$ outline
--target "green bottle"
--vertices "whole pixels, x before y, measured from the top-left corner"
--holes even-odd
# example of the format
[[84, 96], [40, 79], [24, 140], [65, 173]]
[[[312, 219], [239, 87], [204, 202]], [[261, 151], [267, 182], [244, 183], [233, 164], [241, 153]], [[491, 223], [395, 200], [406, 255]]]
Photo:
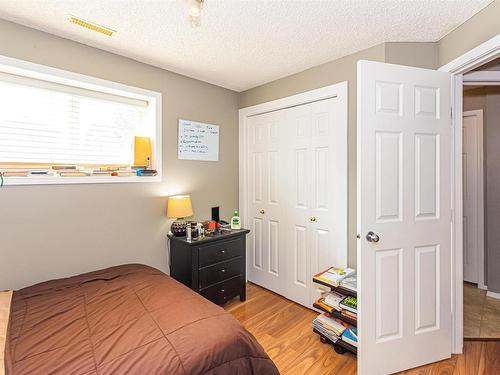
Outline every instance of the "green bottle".
[[236, 209], [234, 212], [234, 215], [231, 220], [231, 229], [235, 230], [236, 229], [241, 229], [241, 223], [238, 211]]

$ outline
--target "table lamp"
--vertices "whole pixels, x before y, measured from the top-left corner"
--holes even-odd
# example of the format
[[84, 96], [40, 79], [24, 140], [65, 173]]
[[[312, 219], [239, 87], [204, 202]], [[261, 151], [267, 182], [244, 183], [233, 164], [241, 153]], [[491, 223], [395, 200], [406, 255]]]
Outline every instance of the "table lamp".
[[167, 208], [167, 216], [171, 218], [177, 218], [172, 224], [171, 229], [172, 233], [176, 236], [185, 236], [187, 223], [184, 219], [193, 215], [191, 200], [189, 195], [179, 195], [175, 196], [168, 197]]

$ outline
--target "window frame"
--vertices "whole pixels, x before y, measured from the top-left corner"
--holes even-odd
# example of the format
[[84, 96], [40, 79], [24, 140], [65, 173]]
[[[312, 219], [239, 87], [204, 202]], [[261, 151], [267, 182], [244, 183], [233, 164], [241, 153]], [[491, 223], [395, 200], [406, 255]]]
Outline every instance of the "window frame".
[[85, 75], [0, 55], [0, 72], [57, 83], [93, 91], [136, 99], [148, 102], [148, 116], [153, 116], [155, 131], [155, 137], [152, 151], [155, 168], [159, 173], [155, 176], [128, 176], [124, 177], [106, 176], [93, 176], [71, 177], [49, 176], [4, 177], [4, 186], [23, 185], [79, 184], [149, 182], [158, 182], [162, 180], [162, 94], [157, 92]]

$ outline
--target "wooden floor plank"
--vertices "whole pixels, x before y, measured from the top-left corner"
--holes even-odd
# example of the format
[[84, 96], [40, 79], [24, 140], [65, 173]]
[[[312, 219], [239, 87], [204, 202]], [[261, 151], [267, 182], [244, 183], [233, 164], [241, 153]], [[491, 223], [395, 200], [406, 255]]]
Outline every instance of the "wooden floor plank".
[[[321, 343], [318, 336], [312, 332], [312, 321], [318, 314], [285, 298], [249, 282], [247, 288], [247, 299], [244, 303], [235, 298], [223, 307], [231, 313], [253, 334], [276, 365], [282, 375], [355, 375], [357, 371], [357, 357], [350, 353], [340, 355], [336, 353], [331, 345]], [[464, 345], [464, 353], [460, 355], [454, 355], [449, 359], [402, 372], [398, 375], [500, 375], [500, 342], [480, 342], [466, 341]]]

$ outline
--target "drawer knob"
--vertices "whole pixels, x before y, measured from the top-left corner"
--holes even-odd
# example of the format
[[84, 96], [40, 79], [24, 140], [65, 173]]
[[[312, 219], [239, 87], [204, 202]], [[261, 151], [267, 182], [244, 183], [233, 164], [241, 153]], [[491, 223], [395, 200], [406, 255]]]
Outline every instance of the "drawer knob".
[[220, 251], [221, 254], [225, 254], [226, 251], [224, 250], [220, 250]]
[[225, 273], [226, 271], [226, 269], [221, 269], [220, 271], [221, 273]]
[[221, 289], [220, 292], [223, 293], [225, 292], [225, 289]]

